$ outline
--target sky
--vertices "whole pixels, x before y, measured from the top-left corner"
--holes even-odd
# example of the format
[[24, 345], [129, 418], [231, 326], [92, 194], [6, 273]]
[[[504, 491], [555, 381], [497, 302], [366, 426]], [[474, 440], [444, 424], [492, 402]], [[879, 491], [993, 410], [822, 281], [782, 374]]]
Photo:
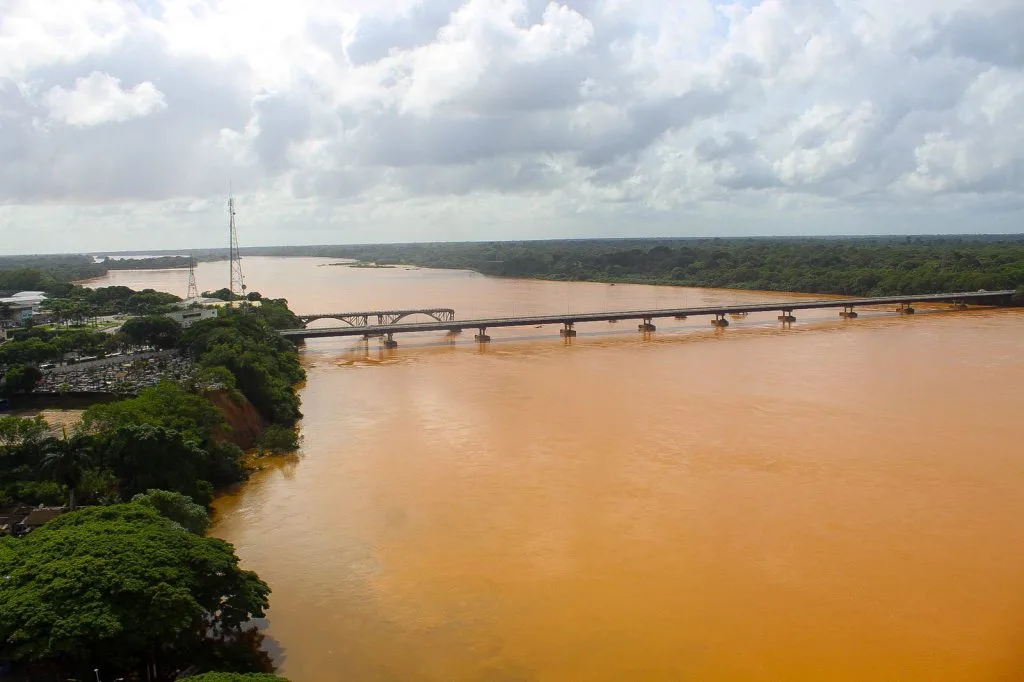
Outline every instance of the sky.
[[226, 245], [228, 192], [235, 194], [240, 245], [317, 244], [580, 237], [1021, 232], [1024, 215], [1024, 3], [1019, 0], [773, 0], [726, 3], [683, 0], [0, 0], [0, 253], [199, 248]]

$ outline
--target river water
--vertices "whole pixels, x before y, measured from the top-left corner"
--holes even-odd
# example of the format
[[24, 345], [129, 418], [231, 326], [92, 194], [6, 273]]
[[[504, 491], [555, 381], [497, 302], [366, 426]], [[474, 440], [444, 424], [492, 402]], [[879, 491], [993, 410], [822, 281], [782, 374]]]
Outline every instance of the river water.
[[[236, 493], [218, 500], [215, 530], [273, 587], [268, 633], [276, 642], [282, 673], [296, 682], [331, 680], [506, 682], [588, 680], [743, 681], [991, 681], [1024, 679], [1024, 313], [1017, 311], [938, 311], [903, 317], [882, 309], [845, 322], [834, 311], [798, 312], [797, 323], [783, 330], [773, 315], [752, 315], [719, 332], [702, 319], [656, 322], [659, 331], [644, 338], [632, 323], [582, 325], [569, 343], [555, 329], [491, 330], [492, 344], [478, 348], [469, 332], [453, 343], [442, 334], [402, 335], [394, 352], [347, 338], [310, 341], [304, 349], [302, 448], [297, 456], [272, 463]], [[788, 298], [780, 294], [491, 279], [467, 272], [333, 267], [318, 259], [246, 258], [249, 288], [288, 298], [294, 310], [304, 313], [413, 306], [454, 307], [459, 317], [659, 307]], [[96, 282], [185, 293], [186, 273], [179, 271], [115, 272]], [[227, 265], [203, 263], [196, 272], [201, 290], [225, 286]]]

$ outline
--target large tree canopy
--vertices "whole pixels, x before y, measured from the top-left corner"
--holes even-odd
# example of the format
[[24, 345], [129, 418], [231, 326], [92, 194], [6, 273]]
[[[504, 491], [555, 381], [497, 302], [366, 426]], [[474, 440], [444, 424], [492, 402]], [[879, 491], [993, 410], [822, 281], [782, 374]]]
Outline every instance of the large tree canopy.
[[131, 318], [124, 323], [121, 330], [135, 345], [147, 345], [159, 348], [173, 348], [177, 343], [183, 330], [179, 323], [163, 315], [149, 315]]
[[162, 490], [152, 489], [136, 495], [132, 498], [132, 502], [144, 504], [151, 507], [167, 518], [189, 531], [200, 536], [204, 535], [210, 526], [210, 518], [206, 509], [187, 496], [177, 492]]
[[74, 667], [101, 661], [128, 669], [159, 651], [185, 650], [211, 635], [220, 636], [235, 632], [249, 619], [263, 616], [268, 604], [269, 587], [254, 573], [240, 569], [232, 546], [218, 539], [201, 537], [180, 527], [147, 505], [134, 503], [80, 510], [61, 517], [20, 540], [5, 538], [0, 543], [0, 657], [18, 661], [48, 661]]
[[199, 441], [190, 438], [181, 432], [160, 426], [140, 425], [125, 425], [103, 437], [104, 464], [111, 469], [120, 481], [122, 495], [127, 498], [150, 489], [163, 489], [182, 493], [201, 503], [208, 503], [212, 498], [213, 487], [210, 478], [212, 460], [209, 452], [202, 447]]

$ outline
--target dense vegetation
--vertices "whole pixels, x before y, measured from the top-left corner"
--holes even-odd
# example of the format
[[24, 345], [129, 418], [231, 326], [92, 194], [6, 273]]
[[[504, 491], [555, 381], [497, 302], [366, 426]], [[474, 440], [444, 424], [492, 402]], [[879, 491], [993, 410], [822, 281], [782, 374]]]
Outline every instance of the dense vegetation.
[[[0, 660], [12, 660], [24, 669], [71, 675], [101, 666], [106, 674], [129, 674], [135, 680], [144, 668], [157, 671], [153, 679], [169, 680], [185, 668], [204, 670], [268, 671], [273, 668], [260, 647], [261, 633], [242, 628], [249, 618], [262, 616], [269, 590], [254, 574], [239, 569], [230, 545], [201, 537], [209, 527], [208, 506], [215, 488], [245, 479], [242, 450], [221, 438], [229, 427], [200, 387], [165, 382], [133, 398], [89, 407], [76, 431], [53, 437], [42, 418], [0, 417], [0, 506], [16, 503], [90, 505], [86, 510], [67, 514], [20, 539], [0, 539], [0, 607]], [[285, 391], [274, 372], [302, 373], [289, 343], [285, 360], [272, 359], [278, 337], [258, 315], [230, 314], [195, 338], [207, 348], [196, 352], [208, 365], [199, 384], [214, 378], [232, 393], [236, 370], [258, 396], [266, 398], [269, 411], [295, 421], [299, 404], [289, 384]], [[268, 445], [295, 443], [295, 429], [277, 425], [267, 431]], [[238, 346], [238, 362], [229, 369], [216, 363], [222, 351]], [[57, 549], [67, 552], [68, 561], [60, 562]]]
[[[160, 514], [150, 503], [143, 501], [88, 509], [64, 515], [21, 539], [0, 538], [0, 647], [0, 656], [38, 671], [49, 671], [48, 679], [88, 678], [98, 666], [106, 679], [122, 675], [141, 680], [155, 672], [156, 680], [169, 680], [197, 661], [216, 663], [213, 651], [248, 648], [244, 627], [251, 618], [263, 616], [268, 604], [269, 587], [254, 573], [241, 569], [231, 546], [219, 539], [202, 537]], [[232, 656], [236, 669], [251, 671], [268, 670], [267, 662], [250, 651]]]
[[[216, 489], [245, 479], [244, 452], [228, 441], [232, 429], [206, 393], [215, 386], [244, 408], [247, 399], [271, 423], [260, 442], [260, 452], [273, 453], [295, 449], [299, 402], [292, 385], [305, 378], [295, 348], [273, 329], [300, 325], [283, 300], [268, 299], [242, 310], [222, 310], [219, 318], [202, 321], [184, 334], [179, 325], [163, 315], [179, 298], [168, 294], [117, 287], [90, 290], [69, 283], [67, 279], [95, 275], [93, 264], [68, 257], [62, 268], [29, 260], [16, 270], [0, 270], [0, 287], [10, 290], [46, 290], [56, 325], [11, 330], [13, 340], [0, 346], [1, 390], [13, 393], [29, 390], [40, 377], [40, 363], [68, 360], [69, 354], [100, 355], [136, 347], [178, 348], [198, 362], [202, 370], [180, 384], [165, 382], [130, 399], [90, 406], [73, 432], [54, 435], [44, 420], [0, 416], [0, 505], [67, 505], [72, 511], [21, 538], [0, 539], [0, 660], [14, 662], [19, 672], [51, 679], [90, 679], [96, 666], [109, 678], [171, 680], [184, 671], [239, 671], [258, 674], [212, 673], [197, 679], [275, 681], [270, 660], [260, 648], [261, 633], [243, 626], [266, 609], [269, 589], [255, 574], [239, 569], [230, 545], [203, 536], [210, 525], [207, 509]], [[118, 332], [110, 334], [83, 325], [102, 315], [131, 315]]]
[[132, 344], [139, 346], [146, 346], [163, 349], [174, 348], [178, 343], [182, 333], [182, 328], [180, 324], [165, 315], [144, 315], [128, 319], [122, 326], [120, 330]]
[[126, 336], [106, 333], [89, 328], [56, 329], [43, 327], [31, 327], [31, 328], [13, 329], [9, 332], [12, 341], [0, 347], [0, 365], [13, 361], [29, 362], [42, 362], [50, 360], [61, 360], [65, 355], [75, 352], [85, 355], [101, 356], [105, 354], [124, 350], [132, 344], [132, 340]]
[[268, 321], [255, 308], [250, 311], [225, 311], [217, 318], [200, 321], [185, 331], [180, 342], [181, 350], [204, 367], [222, 367], [228, 370], [234, 378], [236, 387], [269, 422], [292, 427], [301, 416], [298, 397], [293, 386], [306, 378], [295, 347], [277, 333]]
[[81, 255], [61, 255], [59, 256], [14, 256], [0, 257], [0, 292], [10, 293], [27, 290], [38, 291], [58, 291], [64, 283], [101, 276], [107, 272], [103, 266], [94, 262], [92, 257]]
[[[57, 296], [67, 291], [69, 283], [103, 276], [112, 270], [188, 268], [189, 258], [178, 255], [171, 255], [154, 258], [128, 258], [117, 260], [107, 258], [97, 263], [92, 256], [73, 254], [50, 255], [0, 256], [0, 295], [24, 290], [43, 291]], [[223, 254], [218, 250], [203, 252], [196, 260], [217, 260], [223, 258]]]
[[[166, 382], [141, 392], [138, 397], [89, 407], [76, 431], [53, 437], [42, 418], [0, 417], [0, 504], [67, 504], [73, 511], [19, 539], [0, 539], [0, 634], [0, 660], [12, 660], [22, 668], [62, 675], [80, 674], [101, 666], [106, 674], [126, 674], [138, 680], [142, 670], [155, 671], [153, 679], [170, 680], [184, 669], [266, 672], [273, 667], [260, 647], [261, 633], [242, 626], [265, 611], [269, 589], [254, 574], [239, 569], [230, 545], [201, 537], [210, 525], [206, 508], [217, 488], [246, 478], [242, 451], [222, 438], [229, 429], [221, 413], [203, 392], [213, 382], [244, 403], [247, 395], [272, 423], [261, 442], [261, 451], [276, 452], [295, 448], [299, 401], [291, 385], [304, 377], [294, 346], [282, 339], [256, 310], [224, 311], [222, 317], [197, 323], [181, 340], [182, 348], [204, 367], [198, 378], [181, 384]], [[48, 343], [38, 337], [15, 343]], [[77, 505], [93, 506], [74, 513]]]
[[165, 313], [175, 309], [173, 304], [181, 300], [178, 296], [149, 289], [138, 291], [122, 286], [112, 286], [93, 289], [73, 284], [63, 284], [47, 292], [49, 297], [41, 307], [51, 313], [60, 324], [76, 323], [80, 324], [90, 318], [107, 315], [143, 315]]
[[[295, 347], [276, 333], [267, 319], [294, 317], [282, 300], [260, 308], [222, 312], [222, 316], [197, 323], [184, 333], [166, 318], [134, 318], [139, 322], [122, 335], [129, 340], [165, 346], [179, 340], [181, 351], [194, 359], [202, 368], [197, 377], [183, 385], [166, 382], [143, 391], [135, 398], [93, 405], [85, 412], [79, 431], [63, 438], [47, 437], [44, 424], [0, 418], [1, 428], [12, 435], [5, 440], [0, 432], [0, 503], [55, 504], [72, 503], [97, 504], [125, 501], [151, 488], [184, 493], [200, 504], [208, 504], [215, 489], [245, 479], [241, 450], [225, 440], [231, 431], [218, 410], [203, 393], [214, 385], [224, 390], [238, 403], [250, 402], [270, 425], [259, 444], [261, 452], [276, 453], [294, 450], [297, 445], [296, 423], [301, 415], [294, 385], [305, 378]], [[30, 337], [0, 345], [0, 364], [7, 367], [1, 390], [12, 394], [30, 389], [41, 376], [35, 364], [60, 357], [69, 335], [32, 329]], [[86, 339], [96, 339], [97, 332], [82, 332]]]
[[250, 249], [246, 252], [274, 255], [342, 257], [388, 264], [408, 264], [426, 267], [469, 269], [494, 276], [643, 283], [857, 295], [883, 295], [1013, 288], [1024, 282], [1024, 235], [990, 236], [835, 238], [647, 239], [407, 244], [270, 248]]
[[167, 381], [131, 399], [94, 405], [86, 411], [78, 431], [58, 437], [48, 435], [45, 421], [0, 416], [0, 504], [103, 504], [126, 501], [150, 488], [183, 493], [202, 505], [211, 501], [214, 489], [245, 479], [242, 452], [238, 447], [220, 438], [228, 429], [219, 411], [203, 396]]

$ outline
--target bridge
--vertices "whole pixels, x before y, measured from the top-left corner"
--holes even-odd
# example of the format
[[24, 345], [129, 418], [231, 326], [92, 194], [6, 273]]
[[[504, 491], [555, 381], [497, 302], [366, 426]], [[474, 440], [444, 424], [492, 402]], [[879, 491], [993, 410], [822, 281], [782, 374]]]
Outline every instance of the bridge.
[[450, 322], [455, 320], [455, 311], [450, 308], [422, 308], [418, 309], [407, 309], [368, 311], [337, 313], [319, 313], [297, 316], [306, 324], [312, 321], [322, 319], [334, 319], [353, 327], [368, 327], [369, 319], [373, 317], [377, 318], [377, 326], [386, 325], [392, 325], [409, 316], [420, 314], [428, 316], [439, 322]]
[[[857, 318], [856, 308], [884, 305], [896, 305], [902, 314], [913, 314], [913, 303], [949, 303], [959, 308], [969, 305], [1010, 305], [1015, 292], [1011, 290], [991, 291], [986, 291], [859, 298], [771, 302], [754, 304], [584, 313], [573, 313], [464, 320], [455, 320], [452, 309], [435, 309], [451, 313], [451, 317], [430, 322], [380, 322], [375, 325], [366, 324], [314, 329], [292, 329], [279, 331], [282, 336], [297, 342], [310, 338], [354, 336], [382, 336], [386, 347], [397, 347], [393, 334], [437, 331], [460, 332], [466, 329], [477, 329], [475, 340], [484, 344], [491, 340], [486, 331], [491, 328], [560, 324], [562, 337], [576, 337], [575, 323], [587, 322], [616, 322], [622, 320], [639, 320], [638, 330], [645, 333], [657, 331], [653, 320], [661, 318], [683, 319], [699, 316], [710, 317], [712, 326], [721, 328], [729, 325], [728, 317], [742, 317], [749, 313], [779, 311], [779, 322], [790, 324], [796, 321], [795, 310], [840, 309], [839, 316], [848, 319]], [[379, 315], [402, 313], [408, 315], [425, 311], [388, 311], [344, 314], [345, 317], [361, 319]], [[303, 319], [341, 318], [337, 315], [312, 315]]]

